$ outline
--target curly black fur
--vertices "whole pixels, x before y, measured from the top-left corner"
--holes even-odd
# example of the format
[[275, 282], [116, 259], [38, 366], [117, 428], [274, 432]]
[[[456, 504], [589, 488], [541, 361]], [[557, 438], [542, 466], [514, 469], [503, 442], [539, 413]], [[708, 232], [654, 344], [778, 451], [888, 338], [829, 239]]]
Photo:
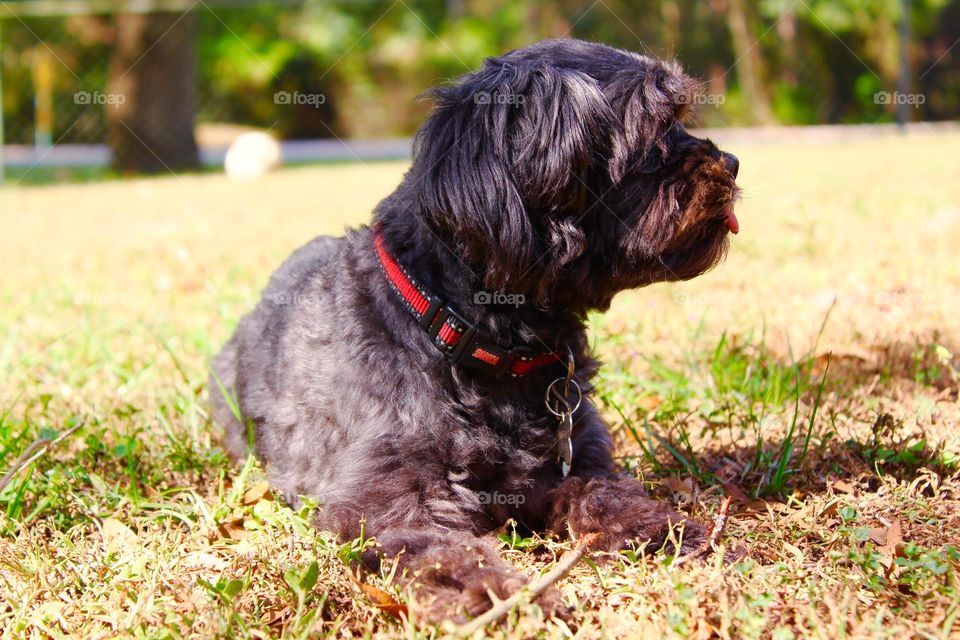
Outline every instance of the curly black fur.
[[[296, 251], [273, 275], [260, 301], [213, 362], [212, 398], [216, 420], [226, 427], [228, 448], [237, 456], [246, 456], [249, 424], [256, 454], [265, 463], [271, 483], [293, 504], [304, 494], [321, 501], [318, 525], [348, 538], [358, 535], [361, 518], [381, 545], [381, 556], [367, 556], [368, 563], [400, 553], [405, 566], [414, 569], [432, 617], [478, 613], [490, 605], [488, 589], [501, 596], [523, 580], [482, 536], [512, 518], [528, 529], [580, 533], [599, 530], [606, 549], [644, 541], [663, 542], [671, 525], [686, 522], [669, 508], [646, 497], [639, 482], [615, 472], [607, 430], [588, 398], [575, 415], [572, 477], [562, 478], [557, 463], [556, 419], [544, 410], [544, 392], [560, 367], [546, 367], [520, 379], [499, 380], [448, 363], [402, 305], [379, 268], [370, 227], [362, 227], [339, 239], [319, 237]], [[674, 64], [578, 40], [552, 40], [489, 59], [481, 69], [432, 92], [437, 107], [416, 137], [413, 164], [396, 191], [376, 207], [375, 220], [393, 257], [427, 287], [504, 344], [574, 351], [578, 382], [586, 389], [599, 364], [590, 355], [584, 324], [587, 311], [606, 308], [618, 290], [694, 277], [718, 263], [727, 248], [727, 212], [736, 196], [736, 159], [686, 132], [680, 122], [697, 86]], [[516, 308], [475, 305], [474, 293], [481, 290], [523, 294], [528, 302]], [[242, 417], [237, 420], [219, 388], [236, 395]], [[703, 528], [687, 521], [685, 543], [695, 543]], [[490, 495], [513, 496], [505, 501], [483, 499]]]

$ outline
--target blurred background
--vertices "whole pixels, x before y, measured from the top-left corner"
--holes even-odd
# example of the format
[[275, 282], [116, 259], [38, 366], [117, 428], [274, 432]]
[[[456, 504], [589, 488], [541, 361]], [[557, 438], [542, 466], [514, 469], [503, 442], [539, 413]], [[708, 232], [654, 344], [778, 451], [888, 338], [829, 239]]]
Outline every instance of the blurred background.
[[960, 0], [272, 0], [1, 0], [0, 5], [0, 94], [2, 101], [3, 164], [7, 181], [39, 182], [134, 173], [178, 171], [221, 165], [228, 147], [243, 131], [262, 130], [281, 142], [284, 162], [406, 157], [409, 139], [430, 106], [416, 98], [426, 89], [476, 67], [487, 57], [545, 38], [571, 36], [676, 59], [705, 83], [696, 118], [701, 127], [843, 124], [879, 126], [955, 119], [960, 110]]

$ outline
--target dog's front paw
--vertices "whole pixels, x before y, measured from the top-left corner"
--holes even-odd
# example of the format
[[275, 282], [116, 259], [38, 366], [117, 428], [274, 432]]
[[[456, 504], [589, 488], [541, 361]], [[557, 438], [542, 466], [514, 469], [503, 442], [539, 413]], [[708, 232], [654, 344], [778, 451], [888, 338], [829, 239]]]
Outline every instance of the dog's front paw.
[[[414, 583], [416, 605], [414, 610], [420, 620], [429, 623], [438, 623], [448, 620], [461, 623], [485, 613], [499, 601], [506, 600], [526, 586], [528, 580], [505, 563], [499, 562], [492, 566], [461, 550], [437, 555], [420, 565]], [[551, 588], [539, 596], [536, 601], [546, 617], [567, 617], [569, 612], [558, 590]]]
[[629, 477], [615, 478], [569, 479], [556, 490], [551, 520], [552, 528], [559, 531], [565, 524], [576, 536], [594, 532], [599, 536], [592, 545], [595, 550], [616, 551], [641, 546], [648, 552], [663, 548], [673, 555], [684, 555], [696, 549], [706, 540], [707, 532], [705, 527], [676, 513], [668, 503], [649, 498], [640, 483]]

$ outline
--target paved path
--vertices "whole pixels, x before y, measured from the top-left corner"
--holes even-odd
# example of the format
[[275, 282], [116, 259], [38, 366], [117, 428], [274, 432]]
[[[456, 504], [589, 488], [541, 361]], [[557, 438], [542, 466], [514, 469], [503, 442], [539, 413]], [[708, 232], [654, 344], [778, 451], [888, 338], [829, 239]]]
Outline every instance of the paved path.
[[[761, 144], [791, 142], [806, 144], [828, 144], [875, 137], [898, 135], [904, 132], [893, 124], [861, 125], [825, 125], [794, 127], [752, 127], [697, 130], [701, 134], [725, 145], [741, 143]], [[333, 161], [365, 161], [409, 158], [412, 140], [408, 138], [371, 140], [330, 140], [282, 141], [282, 155], [285, 163], [295, 163]], [[8, 145], [5, 149], [5, 165], [10, 167], [105, 166], [109, 164], [110, 154], [106, 145], [65, 144], [43, 149], [25, 145]], [[960, 131], [960, 122], [940, 122], [936, 123], [910, 123], [905, 129], [907, 133], [937, 135], [953, 131]], [[227, 147], [223, 145], [201, 146], [201, 162], [207, 166], [222, 166]]]

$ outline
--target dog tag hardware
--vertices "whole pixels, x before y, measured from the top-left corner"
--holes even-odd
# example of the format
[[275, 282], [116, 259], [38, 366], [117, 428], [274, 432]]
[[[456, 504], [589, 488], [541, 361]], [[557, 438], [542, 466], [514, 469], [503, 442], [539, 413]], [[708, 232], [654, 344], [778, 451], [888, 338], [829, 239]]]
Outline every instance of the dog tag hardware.
[[558, 431], [559, 460], [563, 477], [567, 477], [572, 466], [573, 453], [571, 436], [573, 427], [572, 413], [565, 413], [563, 418], [561, 419]]
[[[579, 407], [582, 401], [582, 391], [577, 382], [573, 379], [574, 369], [574, 361], [572, 352], [568, 347], [568, 363], [566, 376], [554, 380], [548, 387], [546, 392], [545, 403], [549, 412], [558, 418], [559, 423], [557, 431], [558, 445], [558, 459], [563, 477], [567, 477], [572, 467], [573, 455], [572, 443], [573, 415]], [[576, 400], [572, 407], [569, 400], [571, 385], [576, 393]]]

